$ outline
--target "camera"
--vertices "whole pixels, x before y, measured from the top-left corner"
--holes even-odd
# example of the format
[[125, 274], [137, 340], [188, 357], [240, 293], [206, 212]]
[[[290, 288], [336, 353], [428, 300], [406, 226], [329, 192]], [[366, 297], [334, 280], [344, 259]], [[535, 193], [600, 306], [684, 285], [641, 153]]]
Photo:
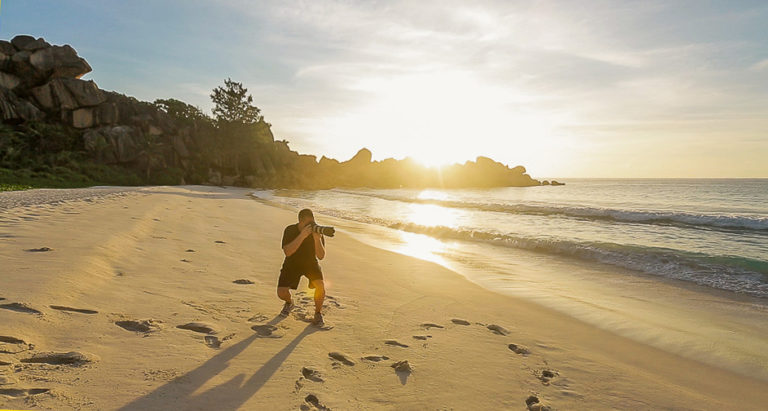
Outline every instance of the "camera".
[[329, 237], [333, 237], [335, 234], [335, 228], [330, 226], [322, 226], [315, 223], [311, 223], [312, 230], [313, 232], [322, 234]]

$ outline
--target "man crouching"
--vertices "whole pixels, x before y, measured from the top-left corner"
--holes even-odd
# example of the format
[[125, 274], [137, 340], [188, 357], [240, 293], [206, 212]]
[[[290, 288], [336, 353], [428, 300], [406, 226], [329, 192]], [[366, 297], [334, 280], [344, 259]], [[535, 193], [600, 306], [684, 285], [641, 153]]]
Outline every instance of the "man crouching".
[[321, 311], [325, 296], [325, 292], [322, 271], [318, 261], [325, 257], [324, 238], [322, 234], [313, 231], [314, 219], [313, 212], [309, 209], [302, 209], [298, 214], [298, 223], [287, 226], [284, 231], [282, 239], [282, 248], [286, 257], [282, 266], [278, 282], [277, 293], [278, 297], [285, 302], [280, 314], [287, 317], [294, 305], [291, 295], [290, 289], [296, 290], [302, 275], [309, 279], [309, 287], [315, 289], [314, 295], [315, 311], [312, 323], [316, 325], [324, 325], [324, 320]]

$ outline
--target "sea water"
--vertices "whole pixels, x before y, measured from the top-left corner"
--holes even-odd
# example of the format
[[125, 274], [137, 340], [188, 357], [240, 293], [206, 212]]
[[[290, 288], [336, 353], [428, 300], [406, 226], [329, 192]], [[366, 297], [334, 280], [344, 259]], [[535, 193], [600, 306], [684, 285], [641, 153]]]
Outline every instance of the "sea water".
[[768, 179], [650, 179], [638, 180], [616, 179], [573, 179], [564, 186], [515, 187], [488, 189], [417, 190], [413, 189], [339, 189], [319, 191], [278, 190], [272, 193], [275, 201], [298, 207], [308, 207], [340, 218], [383, 226], [407, 232], [423, 234], [438, 239], [525, 249], [541, 253], [613, 265], [634, 271], [692, 282], [701, 285], [768, 299]]
[[[512, 187], [488, 189], [387, 189], [279, 190], [254, 192], [255, 197], [273, 204], [295, 210], [312, 207], [320, 224], [335, 225], [341, 231], [372, 245], [439, 263], [490, 290], [530, 300], [574, 318], [670, 352], [768, 381], [768, 179], [564, 179], [566, 186]], [[332, 259], [334, 242], [326, 242]]]

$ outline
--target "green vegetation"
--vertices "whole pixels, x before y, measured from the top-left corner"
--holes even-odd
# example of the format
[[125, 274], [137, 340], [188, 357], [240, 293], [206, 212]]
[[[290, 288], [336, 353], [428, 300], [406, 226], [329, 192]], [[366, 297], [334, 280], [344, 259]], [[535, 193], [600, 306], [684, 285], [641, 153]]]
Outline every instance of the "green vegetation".
[[7, 191], [18, 191], [30, 189], [35, 187], [28, 185], [12, 184], [8, 184], [0, 183], [0, 192]]
[[93, 161], [83, 149], [79, 131], [61, 124], [29, 122], [18, 126], [0, 125], [0, 183], [6, 192], [11, 187], [33, 188], [38, 187], [71, 188], [98, 185], [138, 185], [144, 182], [133, 172], [122, 167], [105, 165]]

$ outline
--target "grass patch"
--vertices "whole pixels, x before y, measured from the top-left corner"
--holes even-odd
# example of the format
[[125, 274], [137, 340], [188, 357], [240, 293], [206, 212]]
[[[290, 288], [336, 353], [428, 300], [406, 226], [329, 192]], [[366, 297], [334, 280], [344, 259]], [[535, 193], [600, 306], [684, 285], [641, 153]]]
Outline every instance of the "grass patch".
[[14, 184], [0, 183], [0, 192], [9, 191], [18, 191], [30, 189], [34, 188], [33, 186], [24, 184]]

